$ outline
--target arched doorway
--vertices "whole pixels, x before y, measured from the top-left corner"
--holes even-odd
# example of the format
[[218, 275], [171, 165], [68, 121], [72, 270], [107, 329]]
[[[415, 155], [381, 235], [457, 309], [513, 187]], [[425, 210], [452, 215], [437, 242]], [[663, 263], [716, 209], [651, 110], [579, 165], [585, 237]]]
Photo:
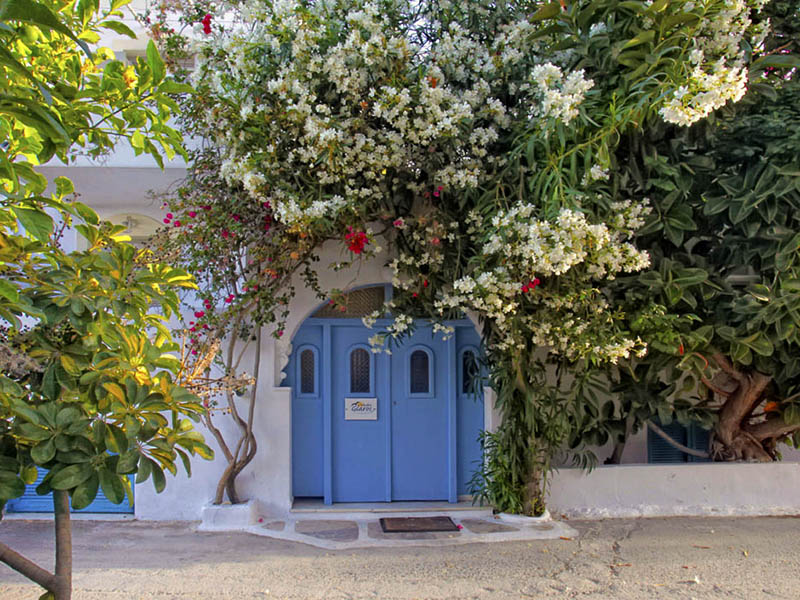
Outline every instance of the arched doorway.
[[434, 333], [431, 325], [422, 321], [415, 323], [414, 333], [393, 346], [390, 353], [373, 353], [368, 342], [382, 323], [369, 330], [360, 319], [381, 307], [390, 288], [382, 285], [352, 290], [341, 303], [345, 312], [325, 304], [304, 321], [292, 340], [293, 349], [287, 369], [287, 383], [292, 389], [292, 481], [294, 497], [321, 497], [326, 502], [377, 502], [427, 500], [458, 501], [458, 496], [468, 494], [468, 483], [481, 458], [478, 436], [484, 425], [483, 395], [473, 382], [481, 339], [470, 320], [449, 322], [456, 332], [448, 339]]

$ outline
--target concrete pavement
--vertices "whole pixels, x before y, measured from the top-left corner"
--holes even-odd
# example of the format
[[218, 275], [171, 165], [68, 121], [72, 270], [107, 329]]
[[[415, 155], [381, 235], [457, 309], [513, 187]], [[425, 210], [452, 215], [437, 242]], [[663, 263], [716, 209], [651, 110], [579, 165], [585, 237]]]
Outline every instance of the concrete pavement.
[[[747, 600], [800, 598], [800, 519], [790, 517], [750, 518], [663, 518], [568, 522], [578, 533], [571, 539], [530, 540], [437, 547], [377, 547], [343, 550], [327, 550], [304, 544], [241, 533], [199, 533], [192, 524], [179, 523], [75, 521], [74, 525], [75, 567], [74, 600], [143, 600], [158, 599], [205, 600], [382, 598], [389, 599], [472, 599], [567, 598], [628, 600], [732, 598]], [[52, 566], [52, 525], [44, 521], [0, 521], [0, 539], [48, 568]], [[25, 600], [38, 598], [38, 588], [0, 564], [0, 599]]]

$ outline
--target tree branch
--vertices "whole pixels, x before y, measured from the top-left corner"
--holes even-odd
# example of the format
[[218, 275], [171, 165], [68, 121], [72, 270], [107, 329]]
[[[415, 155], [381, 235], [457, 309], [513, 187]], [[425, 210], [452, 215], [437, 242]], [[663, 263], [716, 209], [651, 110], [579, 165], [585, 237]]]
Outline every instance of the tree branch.
[[0, 561], [6, 564], [13, 569], [26, 577], [45, 589], [51, 590], [55, 583], [56, 576], [15, 551], [5, 544], [0, 541]]
[[745, 426], [743, 429], [760, 443], [764, 440], [773, 438], [777, 439], [791, 434], [800, 429], [800, 425], [787, 423], [781, 418], [774, 418], [752, 425]]
[[693, 449], [681, 444], [673, 439], [662, 429], [651, 421], [647, 420], [647, 425], [650, 429], [662, 438], [668, 443], [677, 449], [685, 453], [686, 454], [700, 458], [710, 458], [709, 453]]
[[720, 387], [715, 384], [710, 380], [704, 376], [701, 376], [701, 382], [708, 388], [715, 393], [726, 398], [730, 398], [734, 392], [732, 391], [726, 390]]
[[745, 380], [745, 375], [739, 371], [735, 369], [725, 356], [721, 353], [715, 353], [712, 357], [718, 367], [736, 381], [740, 383]]

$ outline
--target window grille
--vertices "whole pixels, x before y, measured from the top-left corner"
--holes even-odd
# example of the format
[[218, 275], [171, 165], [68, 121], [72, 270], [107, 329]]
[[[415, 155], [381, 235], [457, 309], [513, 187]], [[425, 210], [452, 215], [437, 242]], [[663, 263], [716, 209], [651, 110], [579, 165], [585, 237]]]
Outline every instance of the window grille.
[[336, 305], [330, 304], [323, 306], [314, 313], [314, 318], [361, 318], [369, 315], [378, 310], [382, 310], [385, 300], [385, 287], [381, 285], [351, 291], [340, 297]]

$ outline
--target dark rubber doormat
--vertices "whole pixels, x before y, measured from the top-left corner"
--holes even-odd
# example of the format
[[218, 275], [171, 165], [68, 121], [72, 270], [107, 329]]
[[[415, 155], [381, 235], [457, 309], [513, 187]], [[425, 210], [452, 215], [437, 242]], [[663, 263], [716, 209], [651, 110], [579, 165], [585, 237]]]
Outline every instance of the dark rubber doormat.
[[458, 528], [450, 517], [440, 516], [436, 517], [417, 517], [395, 518], [381, 518], [380, 523], [384, 533], [423, 532], [458, 531]]

